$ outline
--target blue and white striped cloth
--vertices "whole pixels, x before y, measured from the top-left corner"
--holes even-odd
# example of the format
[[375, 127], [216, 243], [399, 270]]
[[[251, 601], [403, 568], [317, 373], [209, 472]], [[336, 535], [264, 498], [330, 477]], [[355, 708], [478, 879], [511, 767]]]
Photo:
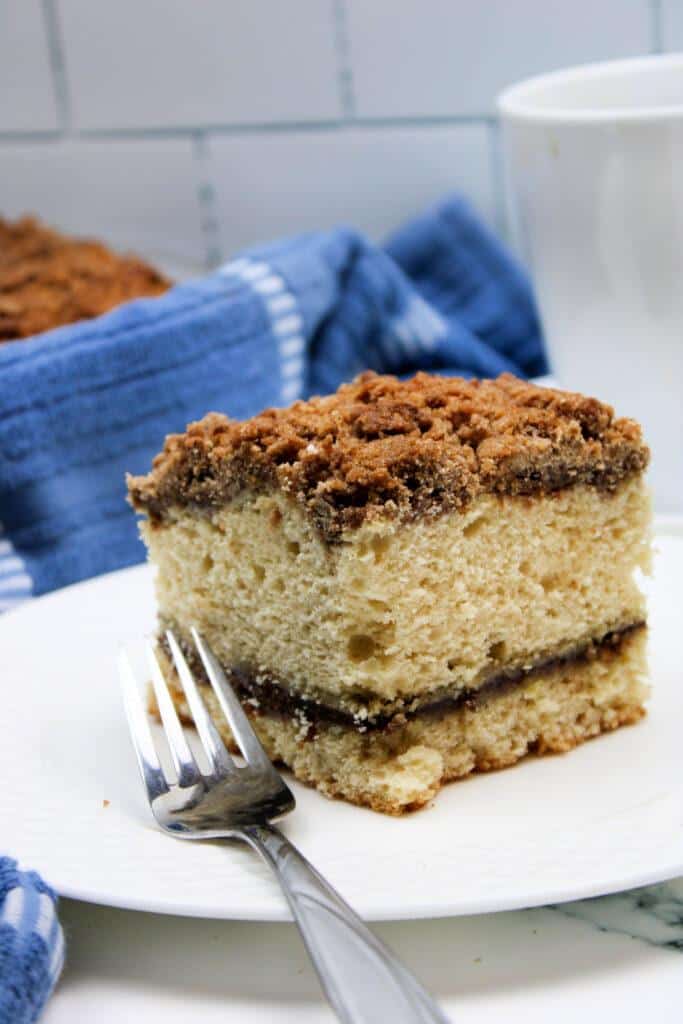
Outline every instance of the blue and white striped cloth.
[[64, 960], [64, 937], [56, 913], [57, 897], [36, 873], [20, 871], [14, 860], [0, 856], [0, 1024], [27, 1024], [37, 1019], [61, 972]]
[[238, 418], [315, 393], [327, 393], [365, 368], [406, 375], [421, 369], [490, 377], [507, 370], [530, 377], [547, 371], [537, 314], [525, 275], [462, 199], [449, 199], [400, 230], [380, 249], [346, 228], [283, 240], [248, 253], [210, 276], [177, 287], [158, 299], [132, 302], [97, 319], [54, 330], [29, 340], [0, 345], [0, 596], [0, 610], [60, 586], [140, 561], [145, 555], [125, 496], [124, 473], [146, 472], [166, 433], [177, 431], [212, 408]]

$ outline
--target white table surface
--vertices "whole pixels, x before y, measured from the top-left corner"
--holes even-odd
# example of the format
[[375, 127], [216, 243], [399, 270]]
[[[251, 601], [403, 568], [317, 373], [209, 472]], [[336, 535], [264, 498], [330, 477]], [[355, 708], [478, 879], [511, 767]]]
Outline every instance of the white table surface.
[[[433, 991], [456, 1024], [487, 1024], [522, 1021], [526, 1024], [618, 1020], [622, 1024], [654, 1017], [659, 1024], [680, 1021], [683, 990], [683, 884], [682, 880], [624, 894], [551, 908], [445, 920], [383, 924], [375, 927]], [[333, 1021], [293, 925], [198, 920], [123, 911], [63, 899], [60, 915], [67, 935], [67, 967], [42, 1021], [48, 1024], [143, 1022], [147, 1024], [187, 1024], [188, 1020], [210, 1024], [315, 1024]]]

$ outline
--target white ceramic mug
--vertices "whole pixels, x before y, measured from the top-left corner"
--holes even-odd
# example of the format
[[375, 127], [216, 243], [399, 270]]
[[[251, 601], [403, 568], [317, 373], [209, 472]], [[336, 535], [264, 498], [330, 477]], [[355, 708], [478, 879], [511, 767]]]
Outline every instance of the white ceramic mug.
[[653, 454], [650, 476], [658, 513], [683, 512], [683, 54], [590, 65], [534, 78], [507, 89], [499, 98], [507, 166], [517, 213], [521, 244], [532, 272], [554, 372], [562, 386], [596, 395], [614, 405], [618, 413], [640, 419]]

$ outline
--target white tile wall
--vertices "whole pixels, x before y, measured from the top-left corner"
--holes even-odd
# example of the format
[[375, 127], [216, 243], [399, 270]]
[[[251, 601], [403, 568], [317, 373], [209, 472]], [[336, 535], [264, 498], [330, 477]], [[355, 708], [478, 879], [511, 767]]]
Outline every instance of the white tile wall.
[[230, 256], [243, 247], [289, 233], [328, 228], [338, 224], [355, 226], [376, 240], [451, 190], [466, 192], [489, 222], [494, 219], [494, 199], [486, 125], [465, 124], [442, 128], [386, 129], [372, 132], [364, 128], [219, 138], [211, 142], [211, 156], [225, 257]]
[[118, 139], [102, 141], [70, 141], [53, 144], [34, 141], [1, 150], [3, 180], [1, 192], [2, 211], [10, 217], [37, 210], [48, 223], [75, 233], [96, 235], [124, 248], [133, 248], [168, 265], [180, 262], [190, 268], [203, 264], [204, 252], [198, 207], [197, 172], [190, 141], [184, 140], [158, 140], [127, 141]]
[[59, 4], [75, 123], [80, 129], [151, 128], [233, 123], [327, 120], [340, 116], [331, 0], [287, 0], [286, 4], [263, 0], [121, 0], [114, 2], [86, 0], [60, 0]]
[[683, 47], [683, 0], [361, 0], [0, 0], [0, 215], [33, 210], [66, 229], [97, 234], [178, 267], [198, 267], [273, 236], [346, 222], [378, 239], [449, 190], [466, 193], [490, 223], [504, 229], [501, 158], [492, 117], [495, 93], [508, 82], [556, 66], [650, 51]]
[[411, 0], [346, 0], [356, 114], [360, 117], [483, 115], [493, 113], [496, 94], [506, 85], [529, 75], [573, 64], [642, 53], [649, 50], [649, 8], [643, 0], [597, 0], [573, 2], [561, 0]]
[[39, 0], [6, 0], [0, 3], [0, 132], [53, 131], [58, 129], [57, 107], [53, 90], [46, 29]]
[[683, 0], [661, 0], [662, 6], [662, 42], [664, 51], [683, 51]]

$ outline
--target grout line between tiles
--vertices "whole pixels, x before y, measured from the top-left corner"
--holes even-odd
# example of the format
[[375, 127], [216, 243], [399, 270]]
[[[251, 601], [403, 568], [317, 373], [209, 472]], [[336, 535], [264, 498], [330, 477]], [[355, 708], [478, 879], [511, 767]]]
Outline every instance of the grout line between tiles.
[[71, 106], [63, 42], [58, 13], [55, 4], [56, 0], [42, 0], [42, 7], [47, 39], [49, 61], [51, 69], [57, 109], [58, 120], [61, 134], [66, 134], [70, 133], [72, 118]]
[[422, 129], [477, 124], [489, 124], [495, 119], [488, 115], [452, 115], [454, 116], [370, 118], [347, 120], [292, 122], [269, 122], [245, 124], [230, 124], [210, 123], [195, 125], [180, 125], [161, 128], [122, 129], [84, 129], [79, 134], [80, 138], [92, 140], [184, 137], [193, 137], [199, 132], [205, 135], [246, 135], [330, 132], [381, 130]]
[[510, 234], [505, 203], [505, 190], [500, 125], [498, 121], [492, 119], [488, 124], [488, 142], [493, 191], [494, 195], [494, 215], [497, 233], [503, 238], [508, 239]]
[[345, 0], [332, 0], [332, 9], [334, 25], [334, 42], [337, 61], [337, 74], [340, 104], [345, 120], [354, 120], [356, 112], [356, 105], [351, 57], [351, 49]]
[[215, 189], [210, 171], [210, 157], [208, 139], [204, 133], [196, 132], [193, 137], [193, 156], [197, 171], [197, 196], [201, 235], [204, 243], [206, 270], [211, 270], [223, 261], [220, 233], [220, 226]]
[[649, 0], [650, 41], [650, 49], [653, 54], [658, 54], [664, 52], [663, 35], [663, 21], [662, 0]]
[[0, 132], [0, 145], [7, 144], [15, 144], [19, 143], [36, 144], [50, 142], [54, 143], [60, 141], [63, 137], [61, 131], [57, 130], [34, 131], [22, 131]]
[[[163, 139], [186, 139], [193, 140], [197, 138], [255, 136], [271, 134], [283, 135], [297, 133], [360, 131], [425, 130], [472, 125], [489, 126], [496, 123], [493, 116], [460, 116], [456, 116], [355, 119], [349, 121], [289, 123], [269, 123], [246, 125], [184, 125], [166, 128], [120, 129], [88, 129], [73, 133], [70, 137], [77, 141], [133, 141]], [[57, 141], [61, 136], [62, 132], [46, 131], [0, 132], [0, 145], [8, 143]]]

